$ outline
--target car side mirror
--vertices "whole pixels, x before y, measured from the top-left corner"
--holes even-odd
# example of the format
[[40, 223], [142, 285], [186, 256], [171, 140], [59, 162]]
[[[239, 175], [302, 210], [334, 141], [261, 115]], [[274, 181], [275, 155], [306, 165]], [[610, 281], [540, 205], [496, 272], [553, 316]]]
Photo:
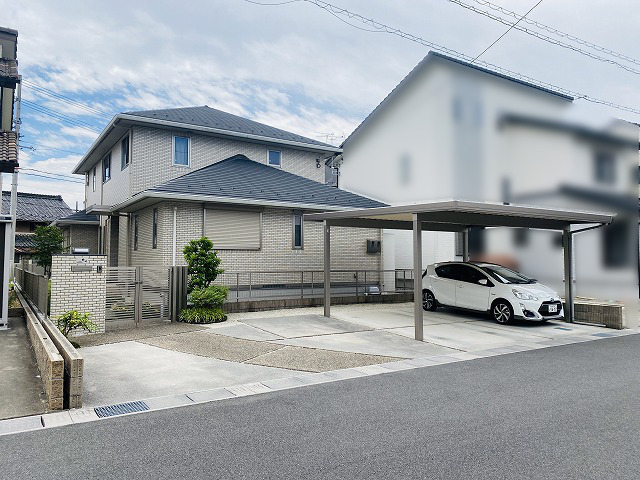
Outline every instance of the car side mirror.
[[483, 278], [478, 280], [478, 284], [485, 286], [489, 285], [488, 284], [488, 280]]

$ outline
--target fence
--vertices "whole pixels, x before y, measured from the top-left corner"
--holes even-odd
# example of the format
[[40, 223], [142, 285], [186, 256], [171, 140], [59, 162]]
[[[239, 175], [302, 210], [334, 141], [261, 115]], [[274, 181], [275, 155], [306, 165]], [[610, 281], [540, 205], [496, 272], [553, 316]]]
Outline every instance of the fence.
[[41, 274], [26, 270], [21, 267], [14, 268], [14, 281], [18, 286], [22, 292], [39, 311], [46, 315], [49, 313], [49, 279], [45, 276]]
[[[265, 300], [285, 298], [298, 298], [321, 297], [324, 293], [324, 272], [320, 270], [306, 270], [304, 271], [273, 271], [224, 273], [218, 276], [215, 283], [229, 287], [229, 293], [228, 302], [238, 302], [256, 300]], [[407, 269], [396, 270], [331, 270], [331, 295], [335, 297], [398, 293], [411, 293], [413, 286], [413, 270]]]

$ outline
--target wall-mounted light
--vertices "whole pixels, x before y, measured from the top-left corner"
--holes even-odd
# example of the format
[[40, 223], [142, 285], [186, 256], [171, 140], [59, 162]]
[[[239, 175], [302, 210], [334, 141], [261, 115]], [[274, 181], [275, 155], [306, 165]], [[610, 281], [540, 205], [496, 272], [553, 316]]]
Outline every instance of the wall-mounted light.
[[321, 168], [321, 164], [320, 159], [316, 159], [316, 168]]

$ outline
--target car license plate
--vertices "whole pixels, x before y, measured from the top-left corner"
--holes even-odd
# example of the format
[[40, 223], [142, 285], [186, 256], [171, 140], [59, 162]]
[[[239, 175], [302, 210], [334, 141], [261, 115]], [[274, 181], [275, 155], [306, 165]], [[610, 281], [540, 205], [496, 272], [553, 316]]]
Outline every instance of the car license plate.
[[549, 313], [557, 313], [557, 305], [553, 304], [555, 305], [549, 305], [548, 308]]

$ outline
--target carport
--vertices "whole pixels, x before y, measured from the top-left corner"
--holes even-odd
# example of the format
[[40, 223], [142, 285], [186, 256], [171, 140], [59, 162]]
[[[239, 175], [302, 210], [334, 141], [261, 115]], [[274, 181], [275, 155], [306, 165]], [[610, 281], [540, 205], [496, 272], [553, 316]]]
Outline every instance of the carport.
[[534, 207], [519, 205], [511, 205], [453, 200], [427, 203], [321, 213], [305, 214], [304, 218], [309, 221], [323, 221], [324, 228], [324, 316], [329, 317], [331, 304], [330, 291], [331, 246], [330, 233], [332, 226], [407, 230], [413, 230], [414, 310], [415, 340], [423, 341], [422, 281], [422, 231], [464, 232], [464, 259], [468, 261], [468, 231], [470, 227], [511, 227], [558, 231], [563, 232], [565, 295], [565, 321], [572, 322], [574, 317], [574, 301], [573, 270], [573, 236], [578, 233], [607, 225], [613, 221], [615, 214]]

